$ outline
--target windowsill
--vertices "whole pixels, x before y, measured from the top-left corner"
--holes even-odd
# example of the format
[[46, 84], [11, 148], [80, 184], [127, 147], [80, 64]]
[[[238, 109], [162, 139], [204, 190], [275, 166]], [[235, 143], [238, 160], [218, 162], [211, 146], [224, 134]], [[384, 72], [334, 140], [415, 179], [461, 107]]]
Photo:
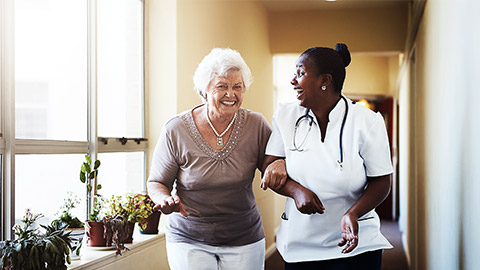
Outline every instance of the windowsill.
[[110, 264], [114, 263], [118, 260], [131, 256], [154, 245], [158, 244], [162, 240], [164, 240], [165, 236], [164, 232], [161, 231], [157, 234], [151, 235], [141, 234], [136, 226], [133, 236], [133, 243], [124, 245], [129, 249], [122, 251], [122, 255], [116, 255], [116, 251], [115, 248], [110, 249], [106, 250], [99, 250], [95, 248], [91, 247], [82, 247], [81, 252], [81, 259], [79, 260], [72, 261], [70, 265], [68, 265], [68, 269], [72, 270], [87, 269], [97, 269]]

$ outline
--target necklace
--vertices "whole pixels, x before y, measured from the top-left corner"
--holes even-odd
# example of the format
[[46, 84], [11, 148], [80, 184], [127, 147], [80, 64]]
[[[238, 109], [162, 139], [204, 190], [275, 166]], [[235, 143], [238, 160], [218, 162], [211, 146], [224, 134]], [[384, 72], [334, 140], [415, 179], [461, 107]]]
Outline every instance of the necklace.
[[208, 123], [214, 132], [217, 137], [216, 140], [217, 146], [223, 146], [223, 136], [230, 128], [233, 124], [236, 118], [237, 113], [236, 112], [233, 118], [225, 130], [220, 134], [217, 132], [210, 120], [208, 114], [208, 107], [206, 107], [206, 118]]

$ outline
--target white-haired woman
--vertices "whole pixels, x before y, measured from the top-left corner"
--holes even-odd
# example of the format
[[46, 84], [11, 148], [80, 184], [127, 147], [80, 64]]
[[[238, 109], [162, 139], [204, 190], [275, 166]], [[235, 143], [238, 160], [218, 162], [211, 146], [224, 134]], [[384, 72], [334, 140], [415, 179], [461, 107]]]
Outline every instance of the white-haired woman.
[[167, 251], [170, 268], [174, 270], [197, 269], [264, 269], [265, 243], [261, 215], [255, 201], [252, 186], [255, 170], [262, 167], [266, 145], [271, 132], [270, 126], [261, 114], [241, 108], [244, 93], [250, 85], [252, 80], [250, 70], [238, 52], [234, 50], [215, 48], [200, 63], [194, 75], [194, 87], [205, 103], [170, 119], [163, 128], [155, 150], [148, 182], [148, 191], [160, 210], [165, 214], [169, 214], [166, 227]]

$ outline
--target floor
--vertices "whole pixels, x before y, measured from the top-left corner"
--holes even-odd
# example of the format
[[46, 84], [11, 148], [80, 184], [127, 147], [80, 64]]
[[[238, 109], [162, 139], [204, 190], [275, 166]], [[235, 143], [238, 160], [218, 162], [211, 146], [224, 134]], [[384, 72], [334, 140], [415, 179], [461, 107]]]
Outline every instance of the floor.
[[[401, 234], [398, 228], [397, 222], [391, 221], [382, 220], [381, 225], [381, 230], [384, 235], [390, 242], [395, 248], [389, 250], [385, 250], [382, 259], [382, 270], [408, 270], [408, 266], [401, 239]], [[284, 270], [284, 264], [283, 260], [278, 252], [275, 252], [272, 256], [267, 259], [265, 263], [265, 270]]]

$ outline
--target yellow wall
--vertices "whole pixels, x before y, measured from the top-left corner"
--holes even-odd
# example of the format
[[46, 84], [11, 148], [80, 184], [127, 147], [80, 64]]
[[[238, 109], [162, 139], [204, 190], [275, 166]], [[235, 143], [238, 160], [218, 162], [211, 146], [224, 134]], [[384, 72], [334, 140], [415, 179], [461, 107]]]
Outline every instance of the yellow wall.
[[149, 150], [147, 154], [147, 168], [149, 168], [155, 145], [163, 125], [167, 120], [177, 113], [177, 24], [176, 0], [164, 0], [160, 1], [150, 0], [145, 1], [146, 43], [145, 41], [146, 55], [145, 83], [146, 89], [145, 99], [146, 109], [146, 130], [149, 142]]
[[[397, 70], [390, 66], [390, 59], [391, 57], [383, 55], [365, 54], [360, 53], [356, 54], [352, 54], [352, 59], [351, 63], [347, 68], [347, 72], [343, 92], [347, 95], [382, 95], [387, 96], [393, 94], [391, 85], [391, 81], [396, 81], [396, 76], [391, 76], [391, 73], [395, 73]], [[395, 69], [391, 72], [389, 71]]]
[[270, 46], [272, 53], [296, 53], [301, 52], [309, 47], [320, 46], [324, 46], [331, 47], [340, 42], [348, 44], [352, 52], [370, 52], [403, 51], [404, 49], [407, 27], [406, 23], [407, 19], [407, 8], [400, 8], [362, 9], [335, 9], [319, 11], [294, 11], [274, 12], [269, 14], [270, 30]]

